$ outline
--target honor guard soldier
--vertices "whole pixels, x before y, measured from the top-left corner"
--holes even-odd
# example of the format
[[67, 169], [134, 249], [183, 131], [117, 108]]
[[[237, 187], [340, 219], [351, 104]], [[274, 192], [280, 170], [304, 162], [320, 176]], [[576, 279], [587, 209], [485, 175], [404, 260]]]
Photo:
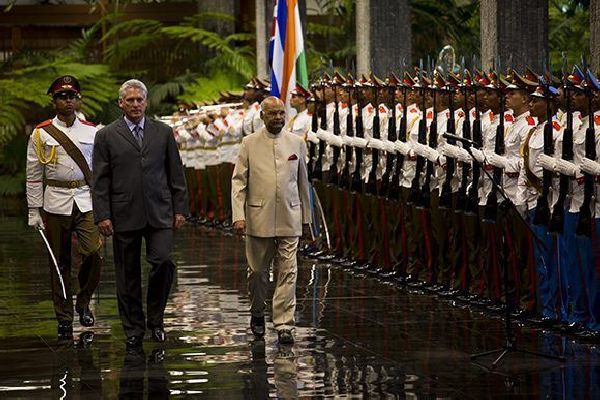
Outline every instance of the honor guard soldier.
[[286, 129], [292, 133], [301, 137], [306, 141], [308, 133], [311, 128], [312, 114], [308, 109], [308, 100], [310, 97], [310, 92], [300, 85], [298, 84], [291, 92], [290, 104], [297, 113], [288, 121]]
[[[536, 211], [539, 197], [543, 195], [543, 186], [544, 156], [544, 131], [550, 134], [550, 139], [553, 143], [557, 138], [561, 129], [560, 125], [555, 118], [558, 105], [558, 93], [555, 88], [539, 84], [530, 97], [529, 108], [531, 116], [536, 118], [538, 123], [534, 128], [530, 129], [522, 146], [523, 161], [518, 183], [518, 196], [522, 196], [520, 201], [527, 206], [526, 217], [534, 233], [542, 242], [537, 240], [533, 241], [535, 266], [537, 273], [537, 289], [540, 309], [542, 316], [540, 323], [550, 326], [556, 323], [558, 316], [558, 269], [557, 250], [553, 237], [549, 234], [548, 226], [537, 222], [536, 217]], [[552, 158], [549, 165], [553, 167]]]
[[75, 308], [79, 315], [79, 322], [86, 327], [94, 326], [95, 319], [88, 305], [99, 282], [102, 260], [99, 253], [101, 239], [93, 220], [90, 188], [92, 179], [91, 168], [93, 145], [97, 129], [93, 124], [78, 119], [75, 113], [80, 101], [80, 85], [75, 77], [68, 75], [56, 79], [46, 93], [51, 97], [57, 116], [38, 125], [30, 136], [27, 149], [26, 190], [29, 213], [28, 225], [44, 231], [57, 264], [50, 263], [53, 302], [58, 325], [58, 339], [72, 339], [73, 303], [71, 292], [71, 234], [76, 233], [79, 253], [83, 259], [78, 276], [79, 290], [76, 297]]

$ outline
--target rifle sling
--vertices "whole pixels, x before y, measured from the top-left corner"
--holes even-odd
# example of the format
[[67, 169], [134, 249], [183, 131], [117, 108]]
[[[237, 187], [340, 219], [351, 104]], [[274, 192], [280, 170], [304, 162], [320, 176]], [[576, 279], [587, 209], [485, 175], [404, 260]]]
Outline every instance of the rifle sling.
[[91, 187], [92, 179], [92, 173], [86, 160], [81, 151], [66, 134], [59, 129], [52, 125], [48, 125], [41, 128], [61, 145], [66, 152], [73, 160], [75, 162], [82, 172], [87, 185]]

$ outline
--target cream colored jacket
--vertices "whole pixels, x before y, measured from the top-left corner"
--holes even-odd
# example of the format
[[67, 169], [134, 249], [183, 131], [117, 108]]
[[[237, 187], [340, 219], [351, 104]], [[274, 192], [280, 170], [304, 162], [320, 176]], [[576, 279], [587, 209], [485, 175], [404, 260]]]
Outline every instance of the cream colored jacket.
[[309, 190], [306, 163], [306, 148], [304, 139], [285, 130], [275, 136], [263, 128], [261, 130], [244, 138], [242, 142], [232, 178], [232, 203], [233, 221], [246, 220], [246, 233], [251, 236], [264, 237], [302, 236], [302, 223], [307, 224], [311, 221]]

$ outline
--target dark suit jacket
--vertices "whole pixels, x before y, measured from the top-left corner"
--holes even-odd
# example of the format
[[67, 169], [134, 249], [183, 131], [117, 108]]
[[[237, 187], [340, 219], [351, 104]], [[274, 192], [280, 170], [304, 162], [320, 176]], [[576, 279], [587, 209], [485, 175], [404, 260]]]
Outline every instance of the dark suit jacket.
[[116, 232], [122, 232], [141, 229], [149, 225], [155, 228], [172, 228], [174, 213], [188, 215], [188, 208], [186, 187], [182, 164], [171, 128], [164, 124], [146, 117], [145, 122], [143, 143], [141, 149], [122, 117], [96, 133], [93, 156], [93, 182], [92, 197], [95, 222], [110, 219]]

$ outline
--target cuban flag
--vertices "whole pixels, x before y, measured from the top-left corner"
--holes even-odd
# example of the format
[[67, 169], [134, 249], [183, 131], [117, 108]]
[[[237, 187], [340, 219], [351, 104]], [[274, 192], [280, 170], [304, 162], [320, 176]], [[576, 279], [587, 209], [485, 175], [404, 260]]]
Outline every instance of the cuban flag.
[[277, 0], [275, 4], [273, 25], [269, 53], [271, 64], [271, 95], [278, 97], [289, 107], [290, 91], [294, 89], [297, 83], [307, 87], [308, 79], [302, 29], [298, 4], [298, 0]]

